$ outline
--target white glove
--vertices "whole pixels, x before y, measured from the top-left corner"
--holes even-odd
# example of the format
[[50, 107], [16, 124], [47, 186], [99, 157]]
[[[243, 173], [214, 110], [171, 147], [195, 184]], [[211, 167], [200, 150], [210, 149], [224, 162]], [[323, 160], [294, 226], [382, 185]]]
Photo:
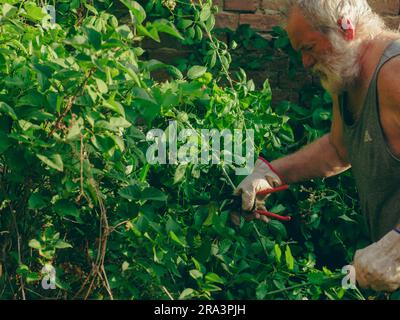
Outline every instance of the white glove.
[[[252, 173], [243, 180], [234, 192], [235, 195], [242, 196], [242, 208], [244, 211], [251, 212], [256, 209], [265, 210], [264, 203], [269, 194], [273, 192], [278, 188], [284, 185], [283, 181], [277, 172], [273, 168], [269, 162], [260, 156], [256, 162]], [[268, 223], [269, 219], [267, 217], [256, 214], [255, 217], [264, 220]], [[266, 193], [261, 195], [256, 195], [261, 191], [266, 191]]]
[[376, 291], [380, 291], [393, 292], [400, 288], [400, 236], [399, 231], [392, 231], [379, 241], [371, 245], [364, 249], [357, 251], [354, 258], [354, 266], [356, 270], [356, 276], [358, 284], [363, 288], [370, 288]]

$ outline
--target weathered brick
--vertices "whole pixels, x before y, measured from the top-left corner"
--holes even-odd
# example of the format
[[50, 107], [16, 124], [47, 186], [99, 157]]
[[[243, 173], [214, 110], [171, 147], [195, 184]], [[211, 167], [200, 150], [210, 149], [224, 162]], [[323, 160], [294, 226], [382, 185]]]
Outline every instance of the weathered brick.
[[160, 42], [156, 42], [156, 41], [149, 38], [144, 38], [142, 42], [142, 47], [146, 49], [170, 48], [179, 49], [179, 50], [184, 49], [184, 47], [179, 39], [177, 39], [177, 38], [164, 33], [159, 34], [160, 38]]
[[258, 0], [245, 0], [247, 1], [239, 0], [225, 0], [224, 7], [225, 10], [232, 11], [250, 12], [254, 12], [257, 10], [258, 6]]
[[261, 8], [268, 11], [274, 11], [279, 12], [282, 8], [282, 1], [278, 0], [263, 0], [261, 4]]
[[287, 57], [274, 57], [272, 61], [266, 64], [265, 69], [267, 70], [281, 72], [287, 72], [289, 66], [289, 62]]
[[304, 72], [295, 75], [294, 79], [289, 78], [288, 74], [284, 74], [282, 73], [279, 78], [279, 87], [280, 89], [291, 90], [299, 91], [301, 89], [306, 85], [312, 85], [312, 77], [311, 75]]
[[267, 78], [269, 82], [271, 87], [273, 88], [278, 86], [278, 75], [277, 73], [273, 73], [261, 70], [249, 70], [251, 71], [247, 71], [247, 73], [248, 79], [252, 79], [254, 82], [257, 88], [261, 88], [265, 81]]
[[384, 18], [385, 23], [390, 29], [395, 30], [400, 30], [400, 16], [387, 16], [385, 17]]
[[152, 50], [148, 50], [147, 55], [148, 53], [148, 59], [155, 59], [165, 63], [170, 64], [174, 63], [177, 59], [181, 58], [185, 58], [189, 56], [192, 52], [193, 51], [183, 50], [177, 50], [170, 48], [159, 48], [161, 49]]
[[273, 89], [272, 92], [272, 105], [276, 105], [280, 103], [281, 101], [285, 100], [289, 101], [293, 103], [299, 103], [300, 96], [297, 92], [285, 90], [277, 89]]
[[215, 27], [218, 28], [228, 28], [232, 30], [236, 30], [238, 28], [239, 24], [239, 14], [233, 13], [223, 12], [216, 14], [216, 23]]
[[399, 15], [400, 13], [400, 0], [368, 0], [369, 3], [375, 12], [381, 15]]
[[272, 27], [279, 25], [282, 23], [282, 17], [279, 15], [274, 15], [252, 14], [240, 14], [239, 24], [242, 25], [247, 24], [251, 26], [254, 30], [259, 31], [268, 31], [272, 30]]
[[219, 10], [219, 12], [223, 11], [224, 7], [224, 0], [213, 0], [213, 5], [217, 6]]

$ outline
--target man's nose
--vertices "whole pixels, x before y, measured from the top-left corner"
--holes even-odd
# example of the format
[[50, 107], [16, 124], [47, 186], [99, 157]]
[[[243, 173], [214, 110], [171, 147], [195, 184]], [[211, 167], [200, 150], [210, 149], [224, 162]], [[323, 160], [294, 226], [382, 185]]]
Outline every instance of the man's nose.
[[316, 61], [311, 55], [307, 54], [303, 54], [302, 57], [302, 61], [304, 68], [308, 69], [313, 67], [316, 63]]

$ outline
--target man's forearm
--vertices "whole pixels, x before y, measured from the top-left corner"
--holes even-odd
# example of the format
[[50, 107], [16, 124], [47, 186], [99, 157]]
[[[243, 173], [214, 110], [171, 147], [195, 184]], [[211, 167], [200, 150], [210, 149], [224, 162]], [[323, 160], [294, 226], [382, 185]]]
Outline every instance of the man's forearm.
[[296, 153], [274, 161], [271, 164], [283, 178], [286, 183], [290, 184], [316, 178], [330, 177], [341, 173], [352, 167], [340, 157], [338, 152], [330, 141], [330, 136], [328, 134], [305, 147]]

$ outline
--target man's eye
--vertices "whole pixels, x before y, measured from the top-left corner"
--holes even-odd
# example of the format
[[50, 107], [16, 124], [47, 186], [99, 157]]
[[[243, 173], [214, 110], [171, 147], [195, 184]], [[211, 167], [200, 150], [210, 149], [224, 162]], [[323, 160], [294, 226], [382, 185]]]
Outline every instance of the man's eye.
[[305, 47], [304, 47], [303, 51], [304, 51], [308, 52], [313, 50], [314, 46], [307, 46]]

